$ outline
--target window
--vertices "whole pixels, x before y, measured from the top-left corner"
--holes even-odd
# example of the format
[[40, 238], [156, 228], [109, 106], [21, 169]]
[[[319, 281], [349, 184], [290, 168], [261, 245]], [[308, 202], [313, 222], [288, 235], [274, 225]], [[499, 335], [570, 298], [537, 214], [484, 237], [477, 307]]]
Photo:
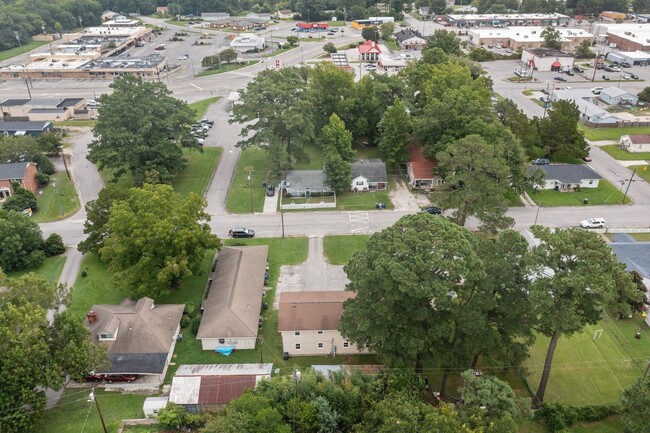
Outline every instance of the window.
[[320, 335], [324, 335], [324, 331], [318, 331], [317, 334]]
[[111, 333], [100, 333], [99, 338], [101, 340], [114, 339], [114, 335]]
[[322, 342], [318, 342], [317, 345], [318, 348], [321, 349], [324, 347], [324, 343]]
[[222, 338], [218, 340], [219, 342], [219, 344], [223, 344], [225, 343], [225, 339]]
[[364, 185], [364, 182], [362, 181], [358, 181], [357, 180], [356, 185], [360, 186]]
[[300, 336], [301, 334], [301, 332], [299, 331], [295, 331], [294, 334], [296, 336]]
[[590, 185], [593, 184], [593, 180], [589, 180], [589, 183]]
[[296, 343], [295, 345], [295, 349], [297, 350], [301, 350], [301, 345], [300, 343]]
[[345, 348], [349, 348], [349, 343], [348, 341], [344, 341], [343, 343], [343, 347]]

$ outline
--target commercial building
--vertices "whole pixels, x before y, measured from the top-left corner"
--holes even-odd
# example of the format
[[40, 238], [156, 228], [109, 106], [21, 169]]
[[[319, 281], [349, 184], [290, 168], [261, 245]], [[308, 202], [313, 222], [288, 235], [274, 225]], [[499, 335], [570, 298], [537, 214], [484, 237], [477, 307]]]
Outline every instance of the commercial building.
[[211, 13], [201, 13], [201, 19], [204, 21], [212, 22], [213, 21], [217, 21], [229, 18], [230, 14], [226, 12], [218, 12], [214, 13], [210, 12]]
[[88, 112], [84, 108], [85, 98], [38, 98], [34, 99], [10, 99], [0, 100], [0, 112], [4, 121], [15, 121], [20, 120], [36, 122], [43, 121], [62, 121], [70, 118], [79, 117], [78, 113]]
[[452, 14], [445, 17], [448, 22], [457, 27], [497, 27], [520, 26], [535, 26], [554, 27], [563, 25], [569, 22], [570, 17], [566, 15], [556, 13], [550, 14], [525, 13], [523, 14]]
[[613, 62], [624, 63], [631, 65], [642, 65], [644, 66], [650, 63], [650, 53], [642, 51], [612, 51], [606, 54], [606, 59]]
[[606, 30], [606, 41], [612, 48], [616, 48], [621, 51], [650, 51], [650, 24], [631, 24], [627, 25], [611, 25], [603, 28]]
[[636, 105], [639, 99], [637, 95], [633, 93], [617, 87], [608, 87], [602, 90], [598, 96], [604, 102], [610, 105]]
[[601, 12], [600, 17], [603, 21], [610, 22], [615, 22], [618, 20], [623, 20], [626, 18], [626, 14], [621, 12], [609, 11], [605, 11]]
[[[516, 50], [524, 48], [534, 48], [541, 47], [544, 40], [542, 36], [545, 27], [537, 26], [531, 27], [488, 28], [477, 28], [468, 30], [468, 36], [470, 43], [477, 46], [486, 45], [504, 46]], [[584, 41], [592, 42], [594, 35], [581, 29], [574, 29], [560, 28], [555, 30], [560, 31], [560, 41], [564, 50], [572, 51]]]
[[258, 37], [257, 35], [250, 33], [243, 33], [233, 39], [230, 43], [230, 47], [235, 51], [243, 53], [251, 51], [259, 50], [263, 50], [265, 47], [265, 37]]
[[531, 48], [522, 50], [522, 56], [521, 60], [522, 64], [530, 70], [547, 71], [558, 71], [572, 67], [574, 61], [574, 57], [559, 50], [548, 48]]
[[353, 28], [361, 30], [366, 27], [382, 26], [380, 25], [387, 22], [395, 22], [394, 17], [369, 17], [371, 18], [360, 20], [354, 20], [351, 24]]

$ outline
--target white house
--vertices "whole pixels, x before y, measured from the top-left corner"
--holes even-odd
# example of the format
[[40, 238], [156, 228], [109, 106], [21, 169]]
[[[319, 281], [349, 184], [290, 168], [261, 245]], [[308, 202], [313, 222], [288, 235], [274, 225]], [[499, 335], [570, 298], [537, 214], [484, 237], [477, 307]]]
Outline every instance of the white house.
[[547, 190], [568, 191], [584, 188], [597, 188], [599, 185], [599, 181], [602, 177], [588, 166], [579, 164], [553, 164], [547, 165], [530, 167], [529, 172], [536, 170], [542, 170], [547, 177], [543, 185], [537, 185], [538, 188]]
[[258, 37], [257, 35], [250, 33], [243, 33], [231, 40], [230, 47], [237, 52], [247, 52], [257, 50], [263, 50], [265, 47], [265, 37]]
[[351, 164], [351, 190], [355, 192], [362, 191], [382, 191], [386, 189], [388, 180], [384, 161], [377, 159], [371, 159], [367, 160], [360, 160], [356, 161]]
[[633, 153], [646, 152], [650, 152], [650, 135], [623, 135], [620, 139], [619, 148], [627, 151]]
[[607, 87], [600, 92], [599, 97], [602, 101], [610, 105], [616, 105], [625, 104], [636, 105], [638, 102], [638, 96], [630, 92], [625, 90], [618, 87]]
[[277, 18], [280, 19], [292, 19], [294, 15], [294, 12], [290, 9], [283, 9], [277, 11]]
[[332, 191], [331, 188], [327, 182], [327, 177], [323, 170], [291, 170], [286, 172], [284, 181], [281, 183], [281, 187], [289, 194], [292, 196], [302, 196], [307, 197], [315, 194], [328, 193]]

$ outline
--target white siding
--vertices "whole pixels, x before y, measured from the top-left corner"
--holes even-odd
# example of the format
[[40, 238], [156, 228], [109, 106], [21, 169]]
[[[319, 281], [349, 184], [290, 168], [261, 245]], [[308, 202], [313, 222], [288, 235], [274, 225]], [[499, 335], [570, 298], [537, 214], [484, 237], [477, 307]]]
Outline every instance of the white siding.
[[[369, 353], [366, 348], [358, 349], [356, 345], [348, 342], [348, 347], [344, 347], [347, 340], [344, 339], [338, 331], [332, 330], [324, 330], [321, 335], [317, 333], [320, 331], [301, 331], [299, 336], [296, 336], [294, 331], [285, 331], [281, 332], [283, 344], [283, 352], [287, 352], [293, 356], [330, 355], [334, 350], [336, 355]], [[300, 349], [296, 349], [296, 344], [300, 344]], [[323, 343], [323, 347], [319, 347], [319, 343]]]
[[250, 338], [224, 338], [224, 342], [220, 343], [218, 338], [205, 338], [201, 339], [202, 347], [203, 350], [214, 350], [218, 347], [235, 346], [236, 350], [255, 349], [256, 338], [248, 337]]
[[352, 180], [351, 184], [351, 188], [354, 192], [355, 188], [359, 191], [363, 191], [368, 190], [368, 179], [362, 176], [360, 176]]

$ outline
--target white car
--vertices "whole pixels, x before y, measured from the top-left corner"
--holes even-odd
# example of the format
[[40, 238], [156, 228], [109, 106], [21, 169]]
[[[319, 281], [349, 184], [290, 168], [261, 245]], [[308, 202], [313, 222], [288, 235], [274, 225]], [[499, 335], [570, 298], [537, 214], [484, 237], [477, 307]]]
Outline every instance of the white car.
[[179, 55], [178, 60], [188, 60], [188, 58], [189, 58], [187, 54], [185, 54], [180, 56]]
[[581, 221], [580, 225], [581, 225], [582, 228], [604, 228], [606, 223], [604, 218], [589, 218], [589, 219]]

